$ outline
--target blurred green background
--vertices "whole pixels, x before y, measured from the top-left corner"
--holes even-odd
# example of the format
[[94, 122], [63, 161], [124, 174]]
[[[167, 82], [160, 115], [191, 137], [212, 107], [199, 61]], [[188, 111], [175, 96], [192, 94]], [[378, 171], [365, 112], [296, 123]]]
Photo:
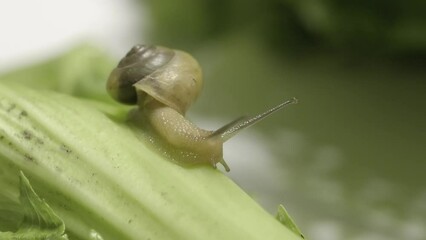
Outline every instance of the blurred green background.
[[[238, 116], [257, 113], [293, 96], [300, 100], [299, 104], [283, 110], [225, 145], [225, 157], [231, 168], [230, 176], [270, 212], [274, 213], [279, 203], [283, 203], [308, 239], [336, 240], [341, 239], [426, 239], [426, 231], [426, 13], [426, 1], [397, 1], [277, 0], [262, 1], [222, 0], [183, 0], [179, 1], [141, 0], [136, 2], [144, 21], [143, 27], [133, 29], [139, 41], [157, 44], [187, 51], [198, 59], [204, 71], [205, 87], [199, 99], [188, 116], [203, 127], [216, 128]], [[6, 74], [1, 79], [11, 81], [28, 78], [28, 70], [33, 78], [43, 76], [46, 85], [53, 78], [88, 79], [84, 86], [57, 84], [53, 88], [85, 97], [106, 100], [103, 84], [118, 57], [105, 58], [103, 54], [83, 46], [72, 52], [43, 64]], [[86, 94], [82, 89], [98, 89]], [[124, 48], [130, 48], [135, 42], [129, 42]]]
[[[276, 202], [283, 202], [309, 239], [426, 239], [426, 14], [426, 1], [383, 1], [292, 0], [248, 1], [236, 0], [204, 1], [188, 0], [176, 2], [152, 0], [147, 5], [152, 14], [153, 22], [149, 35], [150, 41], [190, 51], [199, 59], [204, 69], [206, 82], [204, 92], [194, 110], [205, 118], [224, 116], [230, 119], [242, 113], [254, 113], [292, 96], [299, 98], [301, 103], [277, 114], [252, 130], [260, 132], [258, 137], [273, 155], [274, 164], [261, 174], [275, 174], [275, 180], [267, 178], [263, 183], [260, 174], [261, 162], [252, 171], [239, 172], [238, 168], [244, 168], [244, 159], [229, 159], [233, 171], [237, 171], [235, 178], [238, 183], [260, 195], [261, 201], [270, 211], [274, 211]], [[252, 147], [238, 149], [242, 153]], [[268, 190], [273, 199], [267, 199]]]

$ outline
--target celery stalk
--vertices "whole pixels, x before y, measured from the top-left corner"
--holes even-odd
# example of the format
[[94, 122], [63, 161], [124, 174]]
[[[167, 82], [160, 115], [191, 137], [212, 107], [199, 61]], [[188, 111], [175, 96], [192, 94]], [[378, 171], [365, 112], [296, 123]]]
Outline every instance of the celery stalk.
[[[64, 221], [69, 239], [172, 239], [176, 240], [201, 239], [246, 239], [278, 239], [285, 240], [302, 239], [264, 210], [240, 188], [220, 171], [209, 166], [184, 167], [170, 161], [144, 142], [142, 136], [124, 122], [111, 118], [97, 107], [81, 99], [49, 91], [31, 89], [12, 84], [0, 84], [0, 204], [17, 204], [19, 197], [19, 176], [20, 170], [27, 176], [36, 193], [45, 200], [57, 215]], [[6, 211], [0, 205], [0, 231], [5, 231], [2, 226], [7, 219], [16, 220], [24, 215], [18, 208], [13, 211]]]

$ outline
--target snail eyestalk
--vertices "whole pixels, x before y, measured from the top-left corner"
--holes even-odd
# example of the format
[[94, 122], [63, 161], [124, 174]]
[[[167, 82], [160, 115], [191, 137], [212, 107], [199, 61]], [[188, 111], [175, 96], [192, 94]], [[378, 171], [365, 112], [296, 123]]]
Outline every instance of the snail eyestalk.
[[278, 105], [264, 112], [252, 117], [242, 117], [235, 120], [221, 128], [215, 131], [210, 137], [215, 137], [220, 136], [223, 142], [225, 142], [237, 134], [242, 130], [247, 128], [255, 124], [269, 116], [274, 113], [291, 104], [295, 104], [299, 101], [294, 97], [292, 99], [285, 101]]

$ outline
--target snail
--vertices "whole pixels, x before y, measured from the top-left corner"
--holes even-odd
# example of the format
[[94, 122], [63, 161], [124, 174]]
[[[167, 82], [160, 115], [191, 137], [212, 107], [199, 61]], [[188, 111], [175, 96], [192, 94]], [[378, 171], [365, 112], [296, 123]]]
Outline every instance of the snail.
[[190, 106], [197, 98], [201, 91], [203, 83], [201, 69], [197, 61], [187, 53], [179, 50], [173, 50], [165, 47], [141, 44], [137, 44], [130, 50], [111, 73], [107, 82], [107, 90], [111, 97], [124, 104], [138, 104], [136, 111], [140, 121], [146, 123], [160, 139], [171, 147], [180, 156], [179, 160], [192, 164], [207, 163], [216, 168], [217, 163], [222, 164], [226, 171], [230, 170], [223, 158], [223, 143], [242, 130], [254, 124], [287, 105], [296, 103], [298, 99], [292, 98], [264, 112], [253, 117], [241, 117], [229, 123], [215, 131], [203, 130], [184, 117]]

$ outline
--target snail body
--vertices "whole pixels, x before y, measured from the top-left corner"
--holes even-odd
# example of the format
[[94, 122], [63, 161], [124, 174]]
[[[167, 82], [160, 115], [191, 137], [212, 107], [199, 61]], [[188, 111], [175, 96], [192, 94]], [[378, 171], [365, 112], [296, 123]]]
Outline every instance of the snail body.
[[274, 112], [289, 104], [297, 102], [294, 98], [251, 118], [240, 118], [215, 131], [203, 130], [184, 117], [190, 105], [197, 99], [201, 91], [203, 83], [201, 69], [197, 61], [188, 54], [182, 51], [147, 45], [138, 44], [131, 49], [111, 73], [107, 83], [108, 93], [116, 100], [125, 104], [138, 104], [137, 113], [144, 122], [165, 142], [178, 152], [182, 161], [190, 163], [208, 163], [215, 167], [217, 163], [221, 163], [228, 172], [229, 168], [223, 158], [223, 143], [240, 131], [254, 124]]

